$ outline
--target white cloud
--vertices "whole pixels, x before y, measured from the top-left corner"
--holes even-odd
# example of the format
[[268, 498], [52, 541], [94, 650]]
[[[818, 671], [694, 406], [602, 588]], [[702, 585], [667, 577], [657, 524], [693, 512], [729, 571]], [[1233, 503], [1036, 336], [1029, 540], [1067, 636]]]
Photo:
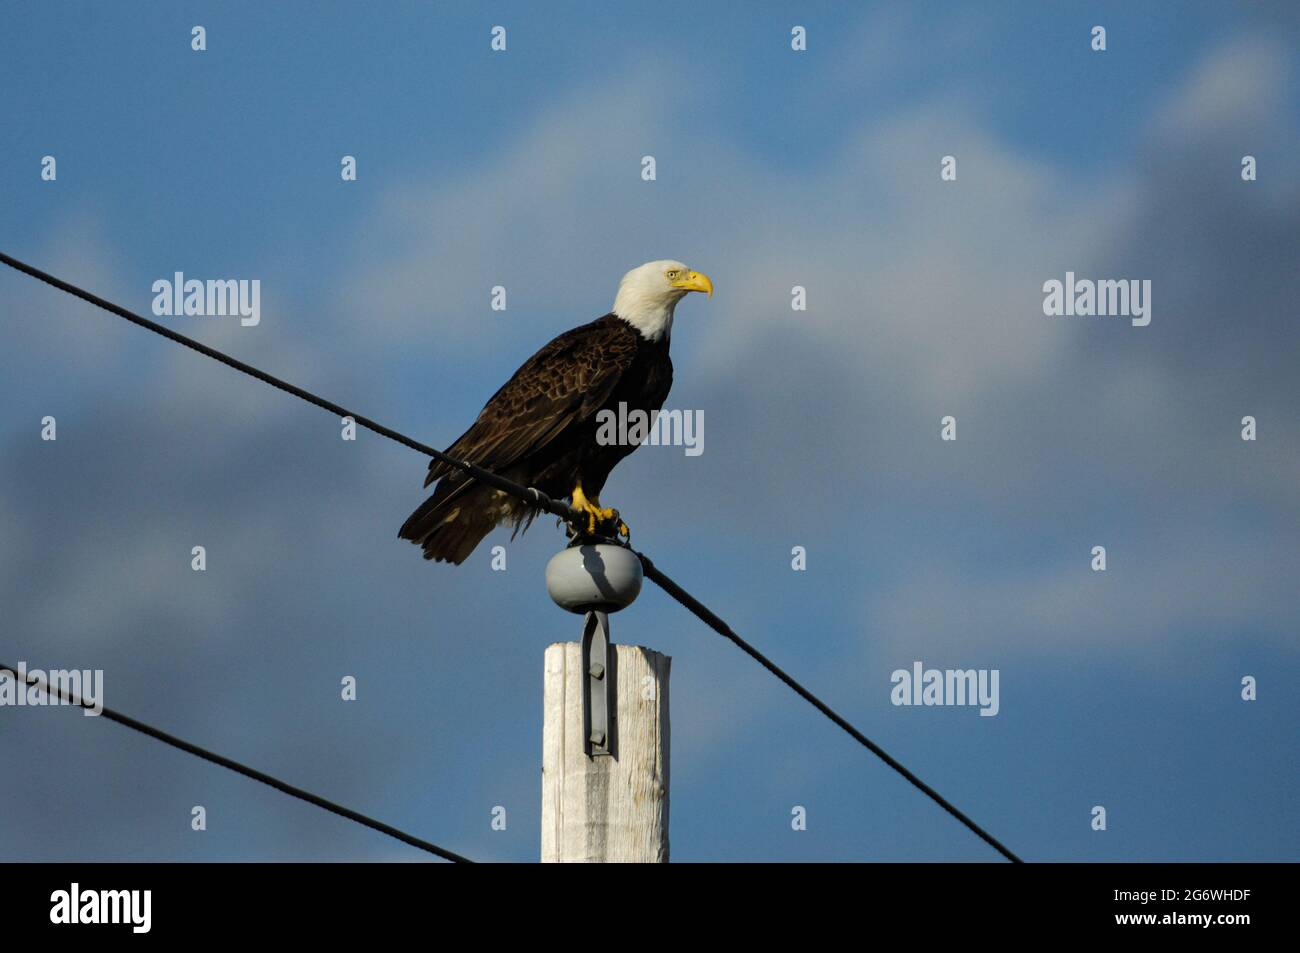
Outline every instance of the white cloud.
[[1091, 571], [1091, 540], [1081, 540], [1068, 557], [1015, 572], [944, 562], [913, 566], [906, 582], [891, 592], [873, 594], [865, 611], [869, 636], [864, 642], [873, 658], [890, 667], [916, 658], [956, 666], [982, 666], [1009, 655], [1061, 657], [1074, 660], [1147, 657], [1156, 666], [1194, 644], [1238, 639], [1245, 628], [1258, 628], [1260, 638], [1282, 648], [1297, 645], [1290, 619], [1294, 608], [1295, 554], [1280, 538], [1248, 532], [1229, 537], [1192, 531], [1153, 540], [1135, 539], [1131, 547], [1111, 545], [1106, 572]]
[[1207, 130], [1248, 128], [1253, 125], [1273, 125], [1285, 116], [1290, 86], [1291, 52], [1280, 40], [1256, 33], [1233, 38], [1212, 51], [1170, 96], [1157, 117], [1157, 128], [1162, 136], [1195, 138]]

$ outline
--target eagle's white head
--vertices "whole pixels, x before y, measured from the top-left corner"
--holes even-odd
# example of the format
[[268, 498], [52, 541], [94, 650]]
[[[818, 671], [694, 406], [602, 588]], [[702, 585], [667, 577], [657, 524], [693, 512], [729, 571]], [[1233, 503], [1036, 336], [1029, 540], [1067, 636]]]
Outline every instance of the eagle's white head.
[[659, 260], [646, 263], [626, 273], [620, 283], [612, 311], [616, 315], [634, 326], [648, 340], [657, 341], [670, 333], [676, 304], [690, 291], [706, 292], [711, 297], [713, 286], [707, 275], [689, 269], [682, 262], [671, 260]]

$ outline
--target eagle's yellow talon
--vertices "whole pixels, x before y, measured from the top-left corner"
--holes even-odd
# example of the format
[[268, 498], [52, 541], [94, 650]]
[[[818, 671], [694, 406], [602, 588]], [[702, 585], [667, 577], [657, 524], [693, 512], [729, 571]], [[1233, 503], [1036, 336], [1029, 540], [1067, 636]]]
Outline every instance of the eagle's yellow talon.
[[599, 531], [605, 526], [607, 533], [611, 528], [620, 534], [630, 536], [625, 523], [621, 522], [617, 509], [600, 507], [596, 499], [587, 497], [579, 484], [574, 490], [571, 496], [573, 507], [586, 515], [586, 535], [594, 537], [604, 535]]

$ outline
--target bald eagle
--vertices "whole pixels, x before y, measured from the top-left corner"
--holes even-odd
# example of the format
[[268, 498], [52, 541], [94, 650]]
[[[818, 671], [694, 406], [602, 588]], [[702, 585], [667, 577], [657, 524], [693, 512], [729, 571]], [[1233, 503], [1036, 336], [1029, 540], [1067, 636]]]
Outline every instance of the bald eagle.
[[[622, 277], [611, 313], [556, 337], [525, 362], [489, 400], [471, 427], [445, 451], [449, 456], [472, 463], [555, 498], [568, 497], [574, 507], [588, 515], [588, 534], [611, 523], [626, 534], [613, 509], [601, 507], [597, 498], [614, 466], [637, 445], [603, 444], [597, 441], [598, 416], [602, 410], [641, 410], [651, 417], [662, 407], [671, 386], [670, 338], [675, 306], [689, 291], [712, 293], [711, 279], [677, 261], [659, 260], [635, 268]], [[482, 485], [463, 472], [433, 459], [423, 485], [437, 484], [433, 493], [403, 524], [398, 536], [422, 547], [425, 559], [461, 564], [493, 528], [509, 521], [518, 533], [541, 511], [501, 491]]]

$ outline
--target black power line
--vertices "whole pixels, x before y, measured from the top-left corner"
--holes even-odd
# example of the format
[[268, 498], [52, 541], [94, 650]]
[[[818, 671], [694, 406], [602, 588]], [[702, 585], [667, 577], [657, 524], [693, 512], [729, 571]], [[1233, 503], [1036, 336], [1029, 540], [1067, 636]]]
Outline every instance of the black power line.
[[[0, 262], [72, 295], [341, 417], [349, 416], [365, 428], [467, 473], [483, 482], [570, 522], [583, 519], [583, 515], [562, 501], [553, 500], [535, 488], [523, 486], [465, 461], [461, 461], [369, 419], [349, 412], [341, 406], [284, 381], [14, 258], [0, 251]], [[952, 816], [1009, 860], [1020, 863], [1020, 858], [913, 773], [740, 637], [720, 618], [657, 568], [646, 555], [633, 550], [641, 562], [646, 576], [715, 631], [729, 639]]]
[[1011, 861], [1021, 863], [1021, 859], [877, 744], [865, 736], [850, 723], [732, 630], [724, 621], [654, 566], [649, 558], [638, 552], [646, 576], [712, 629], [731, 641], [836, 724], [970, 830]]
[[[299, 799], [447, 860], [459, 863], [474, 863], [467, 858], [316, 795], [226, 757], [207, 750], [107, 707], [101, 707], [100, 716], [205, 760], [267, 785], [292, 797]], [[37, 687], [48, 694], [54, 694], [66, 702], [89, 710], [96, 707], [57, 686], [52, 687], [48, 682], [26, 673], [26, 685]], [[19, 674], [16, 668], [0, 662], [0, 671], [8, 671], [19, 684]]]
[[535, 488], [524, 487], [471, 463], [455, 459], [432, 447], [415, 440], [370, 419], [350, 412], [343, 407], [265, 372], [255, 367], [150, 320], [1, 252], [0, 262], [124, 319], [191, 349], [282, 391], [341, 417], [350, 417], [362, 427], [465, 472], [482, 482], [521, 498], [541, 509], [567, 520], [582, 519], [582, 514], [563, 501], [556, 501]]

